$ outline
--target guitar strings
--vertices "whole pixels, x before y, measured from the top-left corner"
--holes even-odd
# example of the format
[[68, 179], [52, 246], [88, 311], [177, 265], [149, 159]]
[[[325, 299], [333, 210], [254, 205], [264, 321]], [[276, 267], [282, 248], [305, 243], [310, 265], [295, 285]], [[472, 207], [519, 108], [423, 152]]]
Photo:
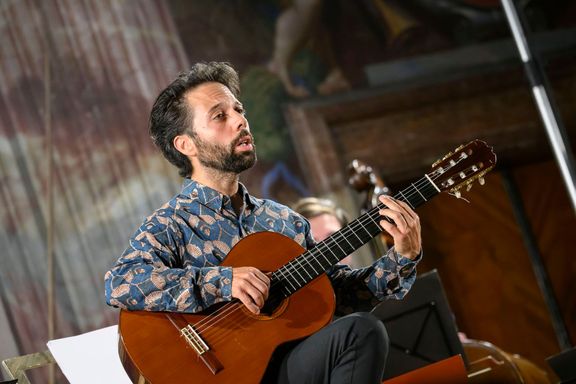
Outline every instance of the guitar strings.
[[240, 329], [249, 322], [254, 321], [254, 318], [250, 316], [246, 316], [242, 310], [243, 304], [240, 302], [235, 302], [233, 306], [230, 306], [231, 312], [225, 314], [220, 314], [218, 323], [219, 327], [211, 326], [205, 326], [203, 330], [196, 332], [208, 340], [211, 347], [215, 347], [220, 341], [225, 340], [227, 335]]
[[[434, 171], [422, 178], [416, 182], [411, 184], [415, 192], [407, 192], [407, 196], [401, 191], [393, 197], [396, 199], [403, 201], [411, 205], [409, 198], [419, 195], [426, 201], [428, 200], [423, 196], [421, 192], [425, 192], [423, 186], [426, 186], [436, 194], [441, 190], [432, 182], [437, 179], [448, 170], [464, 159], [461, 157], [460, 159], [443, 170], [443, 172]], [[199, 334], [207, 331], [217, 323], [236, 313], [238, 309], [242, 309], [243, 304], [236, 299], [224, 305], [209, 316], [192, 325]], [[335, 256], [328, 246], [328, 242], [333, 241], [344, 251], [340, 246], [337, 239], [331, 236], [328, 240], [320, 242], [317, 247], [307, 251], [273, 273], [279, 272], [284, 275], [280, 270], [287, 267], [288, 271], [291, 267], [293, 272], [287, 271], [289, 276], [293, 276], [295, 271], [302, 277], [298, 270], [301, 269], [305, 270], [305, 267], [291, 266], [292, 261], [302, 258], [311, 266], [310, 261], [305, 259], [312, 255], [314, 260], [316, 258], [311, 254], [318, 249], [327, 262], [329, 262], [319, 249], [323, 246]], [[364, 224], [372, 223], [378, 225], [378, 222], [371, 216], [378, 212], [385, 204], [379, 203], [378, 205], [365, 214], [356, 219], [342, 230], [336, 233], [342, 236], [345, 241], [349, 241], [342, 235], [345, 229], [352, 230], [355, 225], [356, 227], [352, 233], [357, 230], [361, 227], [369, 234], [371, 238], [375, 236], [365, 229]], [[270, 292], [273, 288], [277, 287], [281, 280], [274, 280], [270, 287]], [[364, 216], [370, 220], [364, 220]], [[434, 195], [429, 195], [430, 199]], [[377, 217], [381, 217], [378, 213]]]
[[[233, 314], [244, 305], [236, 300], [232, 302], [224, 305], [209, 316], [192, 325], [198, 333], [205, 332], [212, 326]], [[378, 224], [371, 215], [380, 210], [384, 205], [379, 203], [375, 208], [353, 221], [350, 226], [344, 228], [357, 230], [362, 228], [373, 238], [372, 234], [366, 230], [363, 224], [369, 224], [367, 223]], [[415, 183], [410, 184], [416, 192], [407, 193], [407, 196], [400, 191], [394, 198], [402, 201], [404, 199], [411, 205], [407, 199], [420, 194], [420, 189], [427, 184], [429, 189], [436, 190], [435, 186], [431, 185], [427, 178], [424, 177]], [[329, 261], [321, 250], [322, 246], [333, 254], [328, 245], [331, 240], [343, 250], [340, 246], [337, 239], [334, 238], [318, 243], [318, 246], [309, 251], [307, 251], [308, 255], [301, 255], [304, 260], [313, 253], [313, 251], [318, 250], [328, 263]], [[289, 263], [276, 271], [288, 266], [287, 272], [290, 277], [294, 276], [294, 272], [298, 273], [304, 281], [306, 281], [299, 272], [299, 269], [305, 271], [306, 266], [291, 266]], [[281, 282], [280, 280], [275, 280], [271, 285], [270, 290]], [[345, 241], [347, 241], [341, 231], [339, 231]], [[432, 180], [438, 179], [435, 175]], [[310, 261], [306, 260], [305, 261], [310, 265]], [[363, 220], [364, 217], [370, 220]]]

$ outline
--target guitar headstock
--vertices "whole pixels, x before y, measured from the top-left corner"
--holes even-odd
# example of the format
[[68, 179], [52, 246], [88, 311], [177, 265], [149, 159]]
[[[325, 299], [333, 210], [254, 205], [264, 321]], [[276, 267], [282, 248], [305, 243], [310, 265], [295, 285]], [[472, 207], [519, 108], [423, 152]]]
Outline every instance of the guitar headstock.
[[461, 197], [461, 188], [466, 186], [467, 191], [471, 189], [473, 181], [478, 180], [482, 186], [484, 182], [483, 176], [493, 168], [496, 164], [496, 155], [491, 147], [481, 140], [473, 140], [467, 144], [462, 145], [436, 162], [432, 166], [433, 171], [427, 174], [427, 175], [441, 191], [447, 191], [457, 197]]

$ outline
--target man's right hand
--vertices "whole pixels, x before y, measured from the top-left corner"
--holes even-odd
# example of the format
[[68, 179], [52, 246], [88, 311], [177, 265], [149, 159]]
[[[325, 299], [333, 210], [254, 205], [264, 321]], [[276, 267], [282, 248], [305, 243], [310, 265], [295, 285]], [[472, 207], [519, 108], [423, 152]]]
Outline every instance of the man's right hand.
[[270, 278], [256, 268], [252, 267], [239, 267], [232, 270], [232, 297], [239, 299], [252, 313], [259, 314], [265, 302], [268, 297], [270, 285]]

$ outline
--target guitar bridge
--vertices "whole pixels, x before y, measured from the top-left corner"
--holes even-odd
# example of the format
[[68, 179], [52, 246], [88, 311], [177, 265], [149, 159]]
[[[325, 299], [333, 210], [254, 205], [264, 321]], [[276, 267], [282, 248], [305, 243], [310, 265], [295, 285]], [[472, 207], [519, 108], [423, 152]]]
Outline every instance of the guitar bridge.
[[223, 369], [223, 365], [212, 352], [209, 347], [200, 336], [190, 323], [189, 324], [181, 314], [173, 313], [166, 313], [166, 316], [171, 323], [179, 330], [181, 335], [185, 340], [187, 344], [191, 346], [198, 355], [198, 356], [210, 371], [214, 375]]
[[185, 338], [186, 342], [199, 354], [197, 355], [201, 355], [210, 350], [208, 346], [198, 334], [190, 324], [180, 330], [181, 335]]

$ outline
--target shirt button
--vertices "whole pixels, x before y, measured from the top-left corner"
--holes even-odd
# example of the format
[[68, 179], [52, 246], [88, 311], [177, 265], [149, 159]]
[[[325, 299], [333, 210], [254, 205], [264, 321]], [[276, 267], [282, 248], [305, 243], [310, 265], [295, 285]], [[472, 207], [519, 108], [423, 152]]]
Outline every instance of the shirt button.
[[192, 197], [198, 197], [198, 193], [197, 189], [194, 189], [192, 192]]

